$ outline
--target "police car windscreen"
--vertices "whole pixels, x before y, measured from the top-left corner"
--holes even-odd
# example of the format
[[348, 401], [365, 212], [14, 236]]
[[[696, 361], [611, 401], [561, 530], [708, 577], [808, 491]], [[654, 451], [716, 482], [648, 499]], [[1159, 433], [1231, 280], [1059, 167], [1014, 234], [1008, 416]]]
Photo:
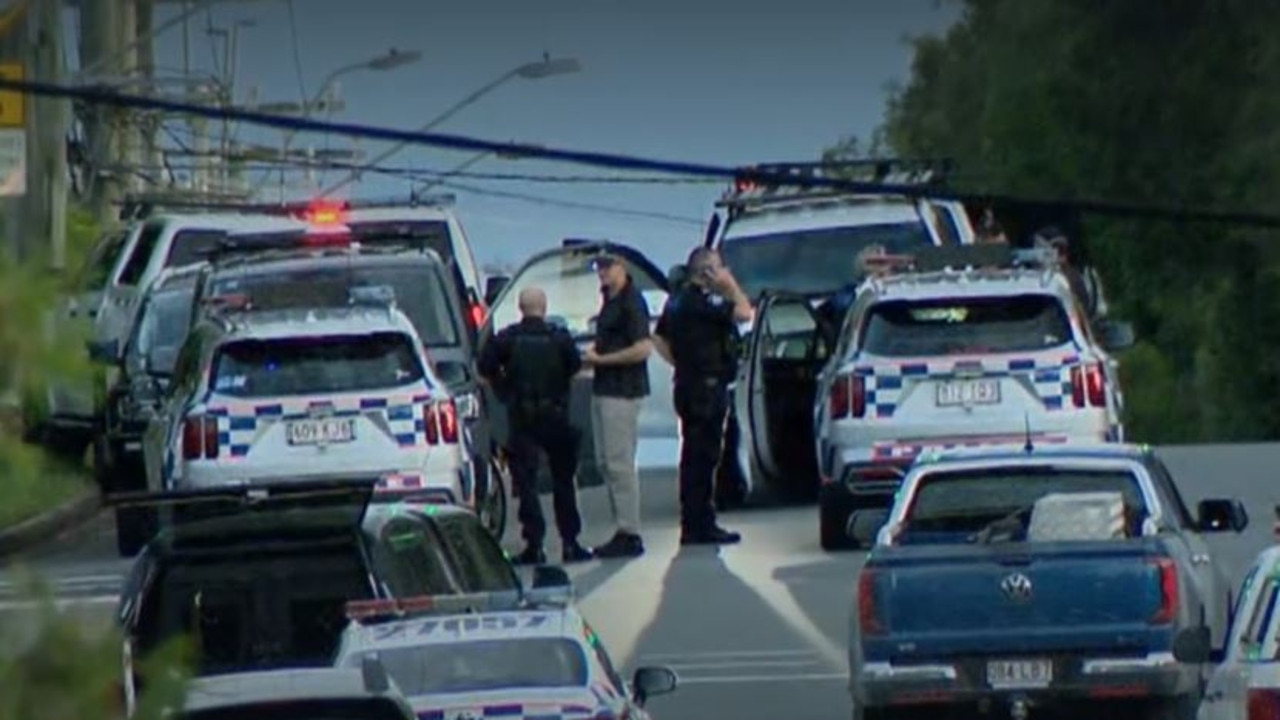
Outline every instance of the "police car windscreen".
[[415, 262], [399, 267], [387, 265], [373, 266], [343, 263], [328, 267], [299, 270], [276, 270], [246, 274], [228, 271], [228, 275], [214, 280], [206, 296], [246, 294], [258, 309], [276, 309], [318, 307], [341, 307], [349, 304], [351, 287], [384, 286], [392, 288], [398, 308], [408, 316], [426, 347], [458, 345], [458, 330], [440, 276]]
[[147, 358], [149, 372], [164, 374], [172, 373], [177, 354], [187, 335], [191, 318], [191, 311], [194, 294], [194, 286], [175, 290], [155, 293], [149, 298], [138, 327], [136, 341], [132, 351]]
[[204, 262], [212, 251], [217, 249], [227, 235], [226, 231], [207, 229], [180, 230], [173, 238], [164, 267], [177, 267]]
[[814, 229], [726, 239], [720, 248], [722, 258], [749, 296], [754, 297], [763, 290], [783, 290], [805, 294], [830, 294], [861, 278], [856, 255], [868, 246], [881, 244], [890, 254], [904, 254], [921, 247], [932, 246], [932, 240], [925, 225], [919, 221], [911, 222]]
[[390, 698], [376, 697], [361, 697], [345, 699], [267, 700], [258, 703], [230, 704], [226, 707], [183, 712], [176, 720], [404, 720], [403, 711]]
[[[584, 687], [587, 683], [587, 669], [584, 655], [577, 643], [563, 638], [528, 638], [426, 644], [397, 648], [379, 648], [377, 655], [390, 675], [407, 696], [461, 693], [522, 688]], [[359, 667], [359, 658], [350, 661]]]
[[1014, 296], [885, 301], [874, 306], [870, 311], [862, 331], [862, 350], [883, 357], [919, 357], [967, 354], [1031, 352], [1055, 348], [1072, 341], [1071, 326], [1059, 300], [1053, 295], [1027, 294]]
[[1133, 521], [1146, 508], [1135, 477], [1129, 471], [1109, 469], [1082, 470], [1047, 467], [1016, 468], [934, 473], [925, 477], [905, 515], [906, 521], [898, 540], [905, 543], [954, 542], [957, 538], [948, 536], [959, 533], [968, 534], [979, 532], [994, 523], [1020, 514], [1023, 527], [1039, 501], [1051, 495], [1076, 495], [1102, 493], [1118, 494], [1123, 500], [1128, 520]]
[[233, 397], [267, 397], [355, 392], [400, 387], [421, 380], [425, 374], [407, 334], [387, 332], [370, 334], [293, 337], [277, 339], [235, 341], [220, 348], [214, 361], [211, 382], [214, 392]]

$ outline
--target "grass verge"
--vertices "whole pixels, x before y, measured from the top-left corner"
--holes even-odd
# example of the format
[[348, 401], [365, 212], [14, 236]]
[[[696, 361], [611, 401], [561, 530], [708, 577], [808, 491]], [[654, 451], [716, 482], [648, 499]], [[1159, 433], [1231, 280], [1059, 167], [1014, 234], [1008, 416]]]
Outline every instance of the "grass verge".
[[49, 459], [40, 449], [22, 442], [20, 428], [6, 418], [0, 420], [0, 499], [0, 529], [7, 528], [51, 510], [72, 500], [93, 486], [87, 466], [81, 468]]

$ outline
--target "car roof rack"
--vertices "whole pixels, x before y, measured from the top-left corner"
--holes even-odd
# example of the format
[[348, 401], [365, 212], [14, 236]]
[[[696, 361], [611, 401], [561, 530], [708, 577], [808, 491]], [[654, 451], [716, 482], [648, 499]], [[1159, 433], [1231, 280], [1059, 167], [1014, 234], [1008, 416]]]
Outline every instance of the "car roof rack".
[[876, 193], [854, 192], [836, 187], [816, 186], [807, 180], [839, 180], [890, 185], [927, 185], [943, 183], [955, 167], [951, 159], [902, 159], [886, 158], [827, 162], [803, 162], [758, 164], [741, 168], [735, 177], [732, 185], [715, 205], [736, 214], [751, 208], [777, 203], [852, 197], [877, 197]]
[[442, 208], [456, 205], [456, 193], [426, 194], [411, 193], [407, 196], [364, 199], [330, 200], [326, 199], [314, 200], [271, 202], [251, 202], [247, 194], [220, 194], [162, 193], [131, 194], [120, 200], [120, 220], [142, 220], [162, 211], [238, 213], [306, 218], [307, 213], [318, 207], [337, 208], [345, 211], [384, 208]]
[[343, 609], [349, 622], [364, 625], [391, 622], [418, 617], [437, 615], [450, 615], [529, 610], [544, 608], [563, 609], [572, 603], [572, 592], [565, 588], [538, 588], [526, 591], [519, 589], [503, 591], [442, 595], [426, 595], [398, 598], [386, 598], [348, 601]]
[[870, 275], [881, 277], [909, 274], [990, 270], [1007, 270], [1026, 269], [1046, 271], [1057, 270], [1061, 265], [1057, 255], [1052, 249], [1040, 247], [1021, 249], [1004, 244], [981, 244], [979, 245], [941, 246], [926, 247], [910, 254], [868, 254], [863, 257], [863, 264]]

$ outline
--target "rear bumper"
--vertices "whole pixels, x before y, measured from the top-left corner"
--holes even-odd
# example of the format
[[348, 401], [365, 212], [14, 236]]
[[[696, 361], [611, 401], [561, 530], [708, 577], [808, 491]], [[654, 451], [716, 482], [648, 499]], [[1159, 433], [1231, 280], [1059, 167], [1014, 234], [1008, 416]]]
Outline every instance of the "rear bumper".
[[1042, 687], [1002, 688], [991, 686], [986, 677], [988, 657], [959, 658], [942, 664], [895, 665], [887, 662], [865, 663], [856, 677], [851, 688], [855, 701], [869, 707], [920, 705], [939, 705], [958, 706], [1007, 703], [1016, 698], [1027, 699], [1032, 705], [1052, 705], [1091, 700], [1155, 700], [1175, 697], [1195, 692], [1199, 682], [1197, 667], [1179, 664], [1170, 652], [1161, 652], [1138, 657], [1118, 658], [1079, 656], [1053, 656], [1053, 681]]

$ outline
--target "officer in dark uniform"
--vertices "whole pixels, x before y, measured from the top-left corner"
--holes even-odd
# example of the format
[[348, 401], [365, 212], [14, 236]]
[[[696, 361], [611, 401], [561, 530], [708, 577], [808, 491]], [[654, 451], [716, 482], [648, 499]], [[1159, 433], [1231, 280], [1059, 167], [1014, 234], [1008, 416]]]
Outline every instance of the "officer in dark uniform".
[[546, 526], [537, 489], [539, 449], [546, 452], [553, 482], [553, 495], [556, 524], [561, 537], [564, 563], [583, 561], [593, 556], [577, 542], [582, 528], [575, 483], [579, 446], [579, 435], [569, 422], [569, 395], [572, 378], [581, 368], [581, 356], [569, 332], [546, 323], [547, 298], [539, 288], [525, 288], [518, 299], [522, 319], [499, 332], [485, 347], [478, 364], [479, 373], [490, 382], [508, 411], [510, 464], [518, 503], [518, 514], [527, 548], [513, 560], [517, 564], [542, 564], [547, 561], [543, 548]]
[[689, 254], [687, 282], [669, 298], [654, 332], [654, 348], [674, 369], [673, 401], [682, 426], [679, 472], [682, 536], [681, 544], [730, 544], [740, 542], [740, 535], [718, 526], [712, 497], [716, 467], [720, 459], [729, 402], [728, 385], [736, 374], [738, 323], [751, 321], [755, 314], [750, 302], [715, 251], [701, 246]]

